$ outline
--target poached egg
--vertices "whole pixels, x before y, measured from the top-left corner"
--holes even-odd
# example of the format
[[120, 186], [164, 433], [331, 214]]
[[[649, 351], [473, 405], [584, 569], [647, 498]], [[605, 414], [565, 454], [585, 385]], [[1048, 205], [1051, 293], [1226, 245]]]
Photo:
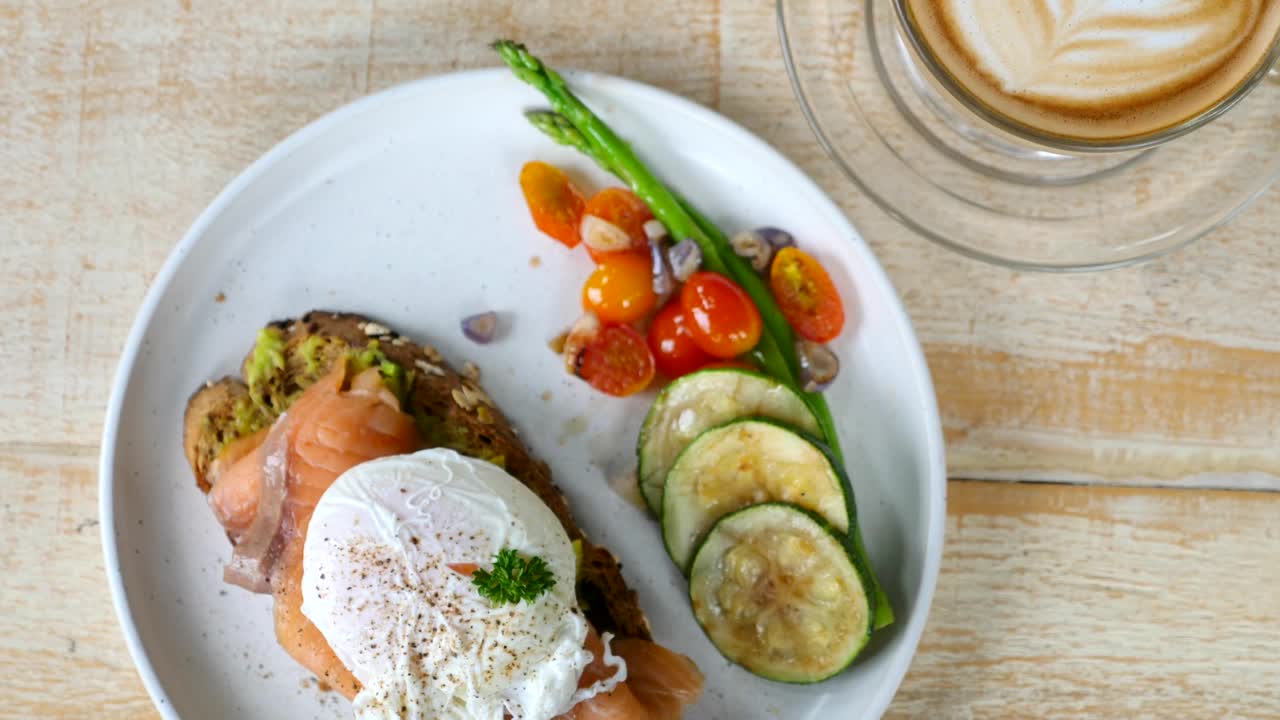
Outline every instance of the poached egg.
[[[567, 711], [584, 696], [577, 683], [593, 656], [583, 648], [589, 627], [577, 605], [575, 587], [577, 562], [572, 543], [554, 514], [531, 490], [497, 466], [442, 448], [367, 462], [345, 472], [322, 496], [309, 523], [303, 554], [302, 612], [317, 626], [337, 656], [363, 685], [353, 705], [359, 720], [434, 718], [449, 720], [547, 720]], [[556, 580], [552, 588], [531, 601], [499, 605], [480, 595], [468, 574], [473, 567], [490, 569], [497, 553], [506, 548], [545, 560]]]

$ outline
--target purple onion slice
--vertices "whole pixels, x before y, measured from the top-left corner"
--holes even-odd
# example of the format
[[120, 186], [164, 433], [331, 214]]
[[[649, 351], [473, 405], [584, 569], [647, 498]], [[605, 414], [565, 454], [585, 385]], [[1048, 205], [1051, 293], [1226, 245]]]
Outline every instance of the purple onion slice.
[[677, 243], [667, 251], [667, 257], [674, 277], [680, 282], [684, 282], [701, 267], [703, 259], [701, 249], [691, 238], [687, 238]]
[[840, 364], [837, 355], [825, 345], [802, 339], [796, 342], [796, 350], [800, 368], [800, 381], [803, 390], [807, 392], [821, 392], [827, 389], [839, 374]]
[[461, 330], [467, 338], [477, 343], [484, 344], [488, 343], [494, 339], [498, 325], [498, 317], [495, 311], [487, 311], [464, 318], [461, 322]]
[[783, 248], [796, 246], [796, 242], [793, 236], [789, 232], [773, 227], [766, 227], [757, 228], [754, 232], [761, 236], [772, 248], [774, 253]]
[[659, 305], [663, 305], [674, 291], [676, 284], [668, 264], [660, 243], [651, 239], [649, 247], [651, 253], [652, 275], [652, 284], [653, 292], [657, 296]]

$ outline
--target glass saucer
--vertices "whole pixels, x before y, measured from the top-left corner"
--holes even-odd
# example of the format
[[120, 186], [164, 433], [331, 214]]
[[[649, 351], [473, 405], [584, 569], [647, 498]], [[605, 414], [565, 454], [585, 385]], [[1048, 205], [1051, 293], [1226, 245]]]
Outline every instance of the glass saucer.
[[789, 74], [803, 111], [822, 145], [854, 182], [893, 217], [928, 239], [971, 257], [1021, 270], [1082, 271], [1113, 268], [1147, 260], [1186, 245], [1227, 220], [1267, 188], [1280, 172], [1280, 78], [1269, 77], [1222, 117], [1192, 133], [1150, 149], [1117, 153], [1066, 153], [1035, 145], [1003, 133], [959, 109], [915, 60], [898, 27], [891, 0], [777, 0], [779, 31]]

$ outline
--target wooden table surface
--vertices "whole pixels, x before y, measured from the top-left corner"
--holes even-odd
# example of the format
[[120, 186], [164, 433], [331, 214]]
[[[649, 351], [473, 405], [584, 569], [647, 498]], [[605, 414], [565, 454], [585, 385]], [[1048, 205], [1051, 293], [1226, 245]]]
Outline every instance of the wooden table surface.
[[1280, 194], [1269, 192], [1226, 227], [1173, 256], [1138, 268], [1081, 276], [1024, 275], [965, 260], [908, 233], [857, 191], [822, 153], [793, 100], [777, 42], [773, 6], [761, 0], [467, 2], [463, 0], [31, 2], [0, 0], [0, 363], [8, 374], [0, 393], [0, 717], [148, 718], [156, 716], [126, 653], [106, 591], [97, 523], [96, 456], [109, 383], [129, 325], [151, 278], [196, 214], [249, 162], [297, 127], [354, 98], [422, 75], [494, 64], [484, 42], [504, 34], [524, 39], [555, 65], [617, 73], [674, 91], [723, 112], [777, 146], [832, 195], [874, 247], [910, 311], [937, 383], [952, 475], [945, 556], [932, 614], [917, 657], [888, 715], [897, 718], [1229, 717], [1280, 718], [1280, 278]]

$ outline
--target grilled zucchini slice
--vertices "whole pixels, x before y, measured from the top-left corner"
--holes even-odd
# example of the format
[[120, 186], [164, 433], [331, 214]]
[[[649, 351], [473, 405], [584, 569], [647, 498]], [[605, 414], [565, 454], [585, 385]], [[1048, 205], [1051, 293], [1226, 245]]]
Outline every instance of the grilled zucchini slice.
[[681, 377], [666, 387], [655, 400], [642, 425], [637, 446], [639, 487], [648, 506], [655, 513], [661, 513], [663, 489], [669, 470], [685, 447], [705, 430], [735, 419], [752, 416], [770, 417], [815, 435], [821, 433], [817, 421], [799, 394], [775, 380], [757, 372], [728, 368], [703, 370]]
[[699, 542], [720, 517], [749, 505], [772, 501], [790, 502], [816, 512], [839, 531], [847, 534], [854, 521], [852, 497], [847, 477], [816, 442], [770, 419], [755, 418], [733, 421], [703, 432], [682, 452], [667, 475], [663, 499], [662, 532], [668, 552], [676, 564], [685, 571]]
[[690, 574], [690, 597], [695, 617], [717, 649], [729, 660], [762, 677], [788, 683], [815, 683], [836, 675], [852, 663], [870, 639], [874, 606], [866, 575], [847, 543], [847, 536], [813, 512], [788, 503], [764, 503], [740, 510], [720, 518], [697, 551]]

